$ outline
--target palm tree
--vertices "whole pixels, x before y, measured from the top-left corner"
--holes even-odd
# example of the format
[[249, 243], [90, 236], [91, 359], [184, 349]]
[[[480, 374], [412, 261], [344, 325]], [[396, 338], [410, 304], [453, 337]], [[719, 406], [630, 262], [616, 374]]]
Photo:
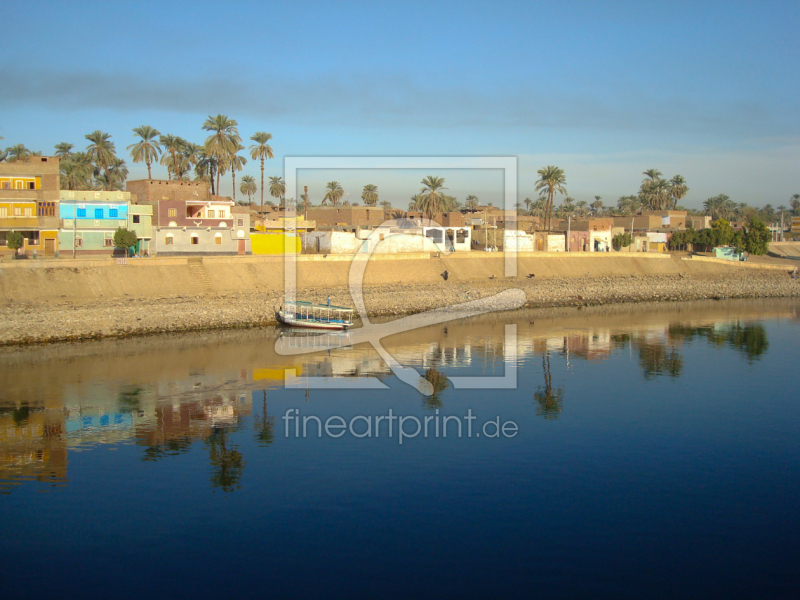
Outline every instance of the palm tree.
[[99, 188], [104, 189], [122, 191], [128, 175], [128, 169], [124, 160], [115, 156], [112, 162], [104, 173], [97, 175], [95, 179]]
[[411, 202], [410, 202], [408, 207], [408, 211], [421, 211], [421, 207], [422, 205], [421, 201], [421, 197], [418, 193], [410, 197]]
[[246, 175], [242, 177], [240, 185], [240, 191], [244, 194], [248, 196], [248, 205], [252, 204], [251, 196], [257, 191], [257, 185], [253, 176]]
[[214, 171], [214, 159], [206, 153], [204, 147], [199, 147], [197, 154], [196, 163], [194, 168], [195, 172], [195, 181], [201, 181], [206, 183], [210, 186], [212, 183], [212, 175]]
[[600, 196], [595, 196], [595, 202], [592, 203], [591, 206], [597, 216], [602, 216], [603, 212], [604, 212], [603, 203]]
[[55, 146], [55, 156], [56, 156], [63, 160], [69, 157], [74, 146], [73, 144], [65, 142], [61, 142]]
[[465, 207], [472, 211], [476, 211], [479, 205], [479, 200], [477, 196], [472, 195], [468, 195], [465, 200]]
[[420, 191], [420, 195], [419, 200], [421, 204], [421, 208], [431, 222], [434, 216], [444, 210], [446, 203], [446, 197], [442, 192], [448, 188], [444, 188], [444, 178], [433, 176], [428, 176], [422, 179], [423, 188]]
[[684, 178], [680, 175], [675, 175], [670, 181], [670, 196], [672, 200], [672, 210], [675, 210], [678, 203], [688, 193], [689, 189]]
[[8, 154], [8, 161], [10, 162], [27, 157], [31, 155], [31, 151], [26, 148], [24, 144], [18, 144], [5, 149]]
[[588, 211], [588, 203], [583, 200], [577, 202], [577, 206], [578, 214], [581, 218], [586, 218]]
[[551, 217], [553, 210], [553, 198], [556, 193], [566, 194], [566, 190], [565, 186], [566, 182], [564, 171], [556, 166], [548, 166], [537, 171], [540, 176], [535, 188], [540, 191], [540, 195], [546, 198], [545, 209], [545, 228], [550, 232], [551, 224]]
[[380, 205], [383, 207], [384, 211], [384, 219], [388, 219], [388, 215], [392, 208], [392, 204], [389, 200], [385, 200], [380, 202]]
[[62, 189], [71, 190], [87, 190], [92, 188], [90, 181], [94, 171], [94, 167], [86, 152], [77, 152], [70, 155], [60, 163], [60, 183]]
[[168, 134], [160, 136], [159, 143], [163, 148], [163, 155], [159, 163], [168, 167], [168, 178], [173, 179], [181, 179], [183, 174], [182, 167], [184, 149], [187, 142], [178, 136]]
[[250, 152], [252, 160], [261, 160], [261, 210], [263, 213], [264, 197], [264, 177], [265, 159], [270, 159], [274, 157], [272, 148], [267, 144], [272, 138], [271, 133], [261, 132], [256, 132], [250, 139], [257, 143], [250, 146]]
[[280, 198], [280, 203], [282, 207], [284, 204], [283, 198], [285, 194], [285, 183], [281, 176], [269, 176], [270, 183], [269, 188], [271, 197]]
[[242, 145], [237, 143], [237, 148], [235, 152], [231, 154], [228, 161], [228, 165], [231, 170], [232, 175], [233, 197], [235, 203], [235, 194], [236, 190], [235, 181], [235, 175], [236, 171], [240, 171], [248, 160], [237, 153], [246, 148]]
[[160, 136], [160, 132], [148, 125], [143, 125], [132, 130], [134, 134], [140, 138], [139, 142], [127, 147], [130, 152], [134, 163], [145, 162], [147, 166], [148, 174], [148, 180], [152, 179], [151, 174], [151, 163], [159, 158], [160, 152], [160, 148], [159, 143], [155, 141], [156, 136]]
[[209, 116], [203, 125], [201, 129], [212, 132], [205, 141], [204, 146], [208, 155], [216, 159], [216, 188], [212, 179], [212, 193], [219, 193], [219, 178], [224, 165], [230, 155], [238, 151], [241, 140], [238, 130], [238, 122], [219, 113], [216, 117]]
[[794, 194], [791, 198], [790, 202], [790, 206], [791, 206], [794, 212], [795, 216], [800, 216], [800, 194]]
[[369, 206], [375, 206], [379, 199], [377, 186], [373, 184], [368, 184], [364, 186], [361, 197], [365, 204]]
[[96, 129], [92, 134], [88, 134], [84, 137], [92, 143], [88, 145], [86, 151], [90, 159], [94, 162], [98, 169], [100, 168], [104, 171], [106, 183], [111, 181], [108, 171], [110, 165], [116, 160], [115, 149], [115, 144], [110, 141], [111, 135]]
[[525, 206], [529, 213], [530, 212], [533, 201], [528, 197], [526, 197], [523, 202], [524, 202]]
[[323, 198], [322, 204], [324, 204], [330, 199], [332, 206], [337, 206], [339, 201], [343, 197], [344, 193], [342, 186], [336, 181], [332, 181], [327, 184], [326, 188], [326, 192]]

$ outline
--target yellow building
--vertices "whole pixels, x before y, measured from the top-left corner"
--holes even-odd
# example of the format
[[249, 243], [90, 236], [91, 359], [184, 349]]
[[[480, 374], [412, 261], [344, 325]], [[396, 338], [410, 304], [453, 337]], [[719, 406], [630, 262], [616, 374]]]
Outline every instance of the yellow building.
[[12, 255], [13, 251], [7, 247], [8, 234], [13, 231], [22, 233], [24, 240], [23, 246], [18, 253], [30, 257], [34, 255], [43, 256], [56, 256], [58, 251], [59, 157], [32, 156], [13, 161], [0, 163], [0, 256]]

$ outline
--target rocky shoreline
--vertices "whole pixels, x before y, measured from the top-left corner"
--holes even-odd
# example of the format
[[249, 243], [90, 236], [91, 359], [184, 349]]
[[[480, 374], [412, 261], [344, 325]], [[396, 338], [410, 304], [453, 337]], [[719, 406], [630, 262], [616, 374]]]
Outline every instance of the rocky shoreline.
[[[488, 297], [508, 289], [522, 289], [526, 295], [526, 308], [603, 305], [612, 303], [673, 302], [710, 299], [800, 297], [800, 281], [792, 279], [782, 271], [753, 271], [703, 278], [684, 275], [526, 279], [498, 279], [489, 281], [445, 282], [434, 284], [404, 284], [364, 287], [364, 298], [369, 316], [384, 317], [416, 313]], [[281, 303], [281, 292], [186, 295], [142, 299], [134, 298], [98, 300], [86, 302], [55, 301], [47, 303], [16, 301], [0, 309], [0, 347], [106, 338], [116, 338], [178, 332], [257, 327], [275, 324], [274, 307]], [[343, 287], [327, 289], [312, 288], [298, 291], [298, 296], [304, 300], [324, 302], [329, 294], [333, 304], [352, 306], [349, 290]], [[511, 307], [499, 304], [493, 309], [504, 310]]]

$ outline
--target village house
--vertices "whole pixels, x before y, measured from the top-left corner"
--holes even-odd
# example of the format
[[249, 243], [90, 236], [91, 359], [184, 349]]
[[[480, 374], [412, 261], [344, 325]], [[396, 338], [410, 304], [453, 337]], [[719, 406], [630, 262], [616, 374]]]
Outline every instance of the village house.
[[152, 238], [150, 244], [150, 253], [163, 256], [178, 255], [240, 255], [251, 254], [250, 239], [250, 210], [237, 212], [233, 200], [211, 195], [207, 184], [199, 182], [144, 180], [127, 181], [126, 189], [135, 195], [138, 204], [152, 206]]
[[72, 256], [89, 255], [110, 255], [114, 253], [113, 235], [118, 228], [127, 228], [130, 197], [129, 192], [113, 191], [95, 191], [61, 190], [60, 195], [60, 204], [59, 208], [60, 226], [58, 237], [62, 256], [69, 252]]
[[54, 257], [58, 252], [59, 157], [31, 156], [13, 161], [0, 163], [0, 255], [9, 255], [14, 253], [7, 248], [8, 233], [15, 231], [22, 233], [24, 239], [20, 254], [28, 256], [36, 255]]

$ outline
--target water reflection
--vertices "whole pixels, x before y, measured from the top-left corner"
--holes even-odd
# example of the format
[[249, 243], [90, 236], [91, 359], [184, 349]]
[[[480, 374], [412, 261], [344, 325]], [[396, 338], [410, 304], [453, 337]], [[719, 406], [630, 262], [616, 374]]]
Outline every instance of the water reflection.
[[430, 395], [423, 395], [423, 407], [428, 410], [438, 409], [442, 408], [441, 393], [449, 387], [449, 382], [446, 376], [435, 367], [431, 367], [426, 370], [423, 378], [432, 385], [433, 391]]
[[256, 433], [255, 438], [259, 446], [269, 446], [274, 440], [274, 431], [275, 421], [274, 417], [268, 415], [267, 404], [267, 390], [262, 390], [263, 397], [262, 402], [262, 411], [260, 419], [254, 419], [254, 426]]
[[695, 338], [701, 338], [716, 346], [727, 346], [736, 350], [743, 354], [751, 363], [761, 357], [767, 350], [769, 346], [765, 329], [763, 325], [757, 322], [751, 323], [738, 321], [734, 322], [723, 322], [698, 326], [694, 326], [683, 324], [670, 324], [668, 334], [671, 339], [686, 341], [690, 341]]
[[[89, 450], [105, 445], [129, 444], [141, 447], [140, 461], [151, 463], [185, 455], [197, 447], [207, 450], [211, 486], [226, 492], [238, 490], [248, 461], [236, 438], [245, 428], [256, 448], [269, 449], [280, 439], [275, 417], [268, 414], [267, 393], [281, 393], [288, 368], [299, 377], [351, 377], [366, 375], [391, 379], [390, 369], [371, 348], [353, 347], [344, 336], [337, 339], [337, 347], [313, 354], [288, 357], [275, 354], [274, 343], [281, 330], [263, 330], [194, 334], [118, 342], [110, 341], [1, 351], [0, 362], [0, 489], [6, 492], [20, 482], [35, 481], [58, 486], [67, 483], [69, 453]], [[517, 360], [522, 374], [533, 374], [524, 391], [529, 408], [532, 388], [534, 414], [551, 422], [563, 415], [565, 397], [564, 374], [582, 364], [630, 358], [628, 362], [646, 381], [683, 376], [690, 345], [700, 343], [737, 353], [752, 363], [764, 357], [770, 347], [762, 317], [796, 319], [795, 304], [779, 301], [770, 305], [714, 303], [662, 308], [650, 312], [638, 309], [527, 311], [488, 316], [388, 337], [385, 346], [402, 364], [416, 367], [435, 392], [422, 398], [423, 410], [444, 409], [447, 398], [457, 398], [447, 379], [452, 374], [495, 376], [504, 374], [503, 330], [508, 321], [517, 323]], [[286, 336], [288, 343], [313, 346], [320, 341], [311, 335]], [[253, 416], [253, 399], [259, 413]], [[397, 398], [408, 392], [400, 388]]]
[[546, 419], [557, 419], [562, 409], [563, 398], [564, 392], [563, 388], [553, 388], [550, 364], [550, 355], [549, 351], [545, 351], [542, 356], [542, 367], [544, 375], [544, 385], [538, 388], [534, 395], [534, 399], [539, 406], [537, 413], [538, 416], [542, 416]]

